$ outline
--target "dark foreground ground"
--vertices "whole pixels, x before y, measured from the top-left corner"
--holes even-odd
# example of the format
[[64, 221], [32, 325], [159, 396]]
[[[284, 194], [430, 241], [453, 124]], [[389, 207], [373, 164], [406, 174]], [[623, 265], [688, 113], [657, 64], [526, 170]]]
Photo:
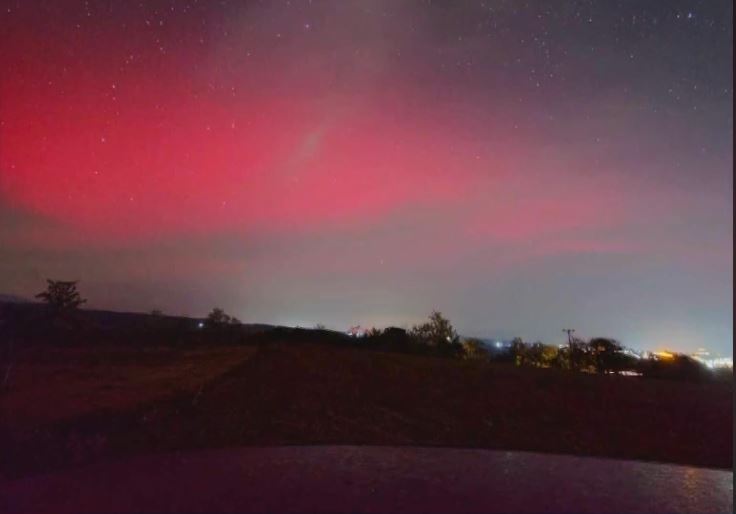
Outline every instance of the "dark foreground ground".
[[348, 444], [352, 445], [472, 447], [645, 460], [732, 469], [732, 384], [719, 383], [688, 383], [627, 377], [593, 376], [548, 369], [522, 369], [502, 364], [486, 364], [438, 358], [388, 353], [310, 343], [275, 343], [239, 347], [215, 346], [193, 350], [108, 348], [96, 346], [65, 348], [40, 347], [22, 352], [0, 401], [0, 471], [6, 480], [108, 460], [181, 450], [251, 446]]
[[4, 513], [153, 512], [179, 513], [202, 512], [414, 512], [435, 513], [473, 512], [686, 513], [733, 513], [733, 474], [729, 471], [660, 464], [528, 453], [462, 449], [328, 446], [322, 447], [241, 448], [189, 452], [122, 460], [112, 464], [94, 465], [63, 473], [33, 477], [0, 485], [0, 497], [5, 497]]

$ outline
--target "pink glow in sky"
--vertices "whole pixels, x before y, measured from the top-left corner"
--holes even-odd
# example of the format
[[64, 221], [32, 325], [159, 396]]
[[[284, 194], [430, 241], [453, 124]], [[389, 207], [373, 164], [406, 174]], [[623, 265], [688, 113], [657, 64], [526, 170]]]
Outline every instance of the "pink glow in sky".
[[730, 3], [713, 1], [688, 18], [676, 2], [656, 9], [595, 4], [582, 16], [576, 10], [552, 10], [542, 1], [523, 8], [505, 3], [350, 2], [152, 3], [112, 6], [103, 2], [63, 2], [42, 7], [16, 2], [0, 15], [0, 66], [0, 217], [0, 290], [31, 297], [46, 276], [80, 278], [92, 306], [201, 315], [217, 304], [246, 321], [334, 326], [412, 324], [434, 307], [445, 311], [463, 334], [557, 341], [563, 327], [574, 325], [583, 336], [613, 336], [634, 347], [686, 349], [705, 346], [729, 355], [732, 342], [732, 112]]

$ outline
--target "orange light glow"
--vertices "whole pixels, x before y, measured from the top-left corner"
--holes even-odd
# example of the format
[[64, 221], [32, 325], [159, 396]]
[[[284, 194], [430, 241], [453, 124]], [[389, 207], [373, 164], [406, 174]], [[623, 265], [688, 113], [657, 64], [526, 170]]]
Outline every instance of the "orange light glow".
[[666, 351], [662, 351], [658, 352], [653, 352], [655, 356], [659, 357], [660, 358], [669, 360], [674, 358], [675, 355], [673, 353]]

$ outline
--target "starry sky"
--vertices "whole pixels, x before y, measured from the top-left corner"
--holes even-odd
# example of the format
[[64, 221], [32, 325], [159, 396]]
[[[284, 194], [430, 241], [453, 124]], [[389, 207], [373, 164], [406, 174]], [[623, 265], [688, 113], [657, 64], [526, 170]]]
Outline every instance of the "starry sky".
[[300, 0], [245, 1], [1, 1], [0, 12], [0, 292], [30, 297], [45, 286], [44, 278], [77, 279], [91, 307], [201, 316], [217, 305], [244, 321], [345, 329], [350, 326], [411, 326], [436, 307], [448, 316], [462, 335], [563, 342], [562, 328], [573, 327], [581, 337], [611, 336], [634, 348], [690, 351], [702, 346], [723, 355], [732, 355], [733, 159], [732, 1], [621, 1]]

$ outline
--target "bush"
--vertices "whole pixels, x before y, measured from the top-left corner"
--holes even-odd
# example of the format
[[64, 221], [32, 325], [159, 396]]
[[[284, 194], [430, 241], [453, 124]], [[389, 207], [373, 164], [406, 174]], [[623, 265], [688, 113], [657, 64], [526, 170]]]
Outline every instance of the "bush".
[[558, 355], [558, 348], [550, 345], [546, 345], [540, 342], [536, 342], [528, 348], [528, 357], [527, 357], [529, 364], [538, 367], [551, 367], [556, 363]]
[[395, 327], [389, 327], [383, 330], [375, 328], [369, 329], [362, 339], [362, 345], [378, 349], [391, 351], [410, 352], [418, 350], [412, 339], [405, 329]]
[[675, 353], [669, 357], [663, 358], [656, 358], [642, 359], [639, 363], [638, 368], [644, 377], [653, 378], [700, 382], [713, 379], [713, 375], [710, 370], [701, 363], [689, 356]]
[[468, 360], [472, 360], [489, 361], [489, 353], [482, 341], [474, 338], [467, 338], [462, 343], [462, 349], [461, 358]]

